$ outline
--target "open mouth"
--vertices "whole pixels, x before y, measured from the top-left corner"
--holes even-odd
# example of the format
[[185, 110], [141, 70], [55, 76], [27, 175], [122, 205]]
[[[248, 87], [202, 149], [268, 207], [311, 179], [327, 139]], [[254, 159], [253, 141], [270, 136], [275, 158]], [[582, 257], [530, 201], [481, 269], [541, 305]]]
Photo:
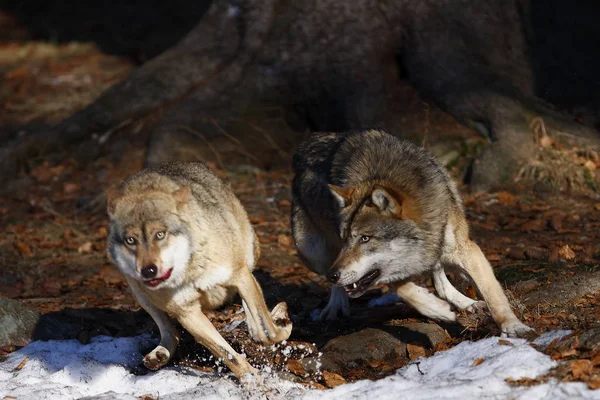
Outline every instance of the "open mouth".
[[150, 287], [155, 287], [159, 285], [165, 281], [170, 278], [171, 274], [172, 274], [173, 268], [172, 268], [168, 270], [166, 274], [161, 277], [148, 280], [143, 280], [144, 284]]
[[379, 269], [375, 269], [367, 274], [357, 281], [355, 283], [344, 286], [345, 292], [352, 298], [356, 298], [362, 296], [377, 279], [381, 275], [381, 271]]

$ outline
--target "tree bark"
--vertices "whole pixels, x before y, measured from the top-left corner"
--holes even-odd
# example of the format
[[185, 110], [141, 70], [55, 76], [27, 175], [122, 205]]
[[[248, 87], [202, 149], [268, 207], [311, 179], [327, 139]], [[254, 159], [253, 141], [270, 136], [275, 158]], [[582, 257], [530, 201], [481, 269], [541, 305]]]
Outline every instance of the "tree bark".
[[[401, 115], [396, 111], [403, 106], [397, 88], [404, 77], [422, 94], [463, 123], [476, 128], [491, 140], [474, 166], [471, 185], [477, 190], [497, 187], [509, 181], [521, 164], [531, 157], [535, 144], [529, 125], [532, 118], [542, 116], [572, 133], [574, 138], [595, 147], [599, 142], [597, 132], [576, 124], [535, 98], [534, 75], [530, 62], [527, 35], [529, 24], [526, 2], [508, 0], [477, 2], [467, 0], [351, 1], [327, 0], [300, 2], [281, 0], [214, 1], [198, 24], [180, 43], [142, 66], [124, 81], [111, 88], [94, 103], [35, 140], [59, 146], [77, 143], [130, 122], [146, 118], [151, 135], [147, 156], [147, 164], [174, 159], [202, 159], [224, 164], [248, 162], [265, 167], [286, 160], [307, 131], [322, 130], [336, 131], [380, 127], [400, 136], [406, 136]], [[5, 155], [14, 157], [12, 150], [4, 148]]]

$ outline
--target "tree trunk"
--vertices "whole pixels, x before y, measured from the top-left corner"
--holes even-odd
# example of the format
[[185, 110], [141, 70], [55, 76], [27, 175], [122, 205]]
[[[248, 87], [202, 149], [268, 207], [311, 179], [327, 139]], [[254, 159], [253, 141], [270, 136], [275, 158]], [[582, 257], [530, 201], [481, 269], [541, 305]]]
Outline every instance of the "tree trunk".
[[[594, 146], [598, 144], [597, 132], [574, 123], [535, 99], [533, 70], [530, 64], [527, 37], [529, 22], [525, 1], [414, 0], [406, 1], [382, 0], [292, 2], [283, 0], [240, 0], [236, 1], [215, 1], [198, 24], [180, 43], [142, 66], [127, 79], [111, 88], [94, 103], [33, 141], [60, 147], [90, 139], [94, 133], [104, 140], [103, 133], [136, 121], [145, 120], [151, 135], [147, 156], [148, 164], [175, 159], [202, 159], [224, 164], [247, 162], [266, 167], [282, 161], [288, 162], [290, 153], [308, 130], [341, 130], [381, 127], [398, 136], [408, 136], [403, 125], [401, 79], [405, 78], [422, 94], [463, 123], [478, 129], [491, 141], [473, 167], [472, 182], [474, 189], [495, 188], [509, 181], [534, 152], [535, 142], [528, 125], [537, 115], [573, 134], [572, 139]], [[14, 162], [15, 152], [9, 147], [3, 149], [6, 163]]]

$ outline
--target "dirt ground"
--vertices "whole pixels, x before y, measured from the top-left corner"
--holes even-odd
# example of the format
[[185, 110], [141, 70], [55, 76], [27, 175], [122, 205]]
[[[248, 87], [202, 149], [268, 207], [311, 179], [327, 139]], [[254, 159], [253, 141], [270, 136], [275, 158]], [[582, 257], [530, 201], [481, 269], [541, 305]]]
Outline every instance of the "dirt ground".
[[[52, 160], [30, 159], [19, 178], [0, 189], [0, 257], [2, 264], [0, 296], [19, 300], [40, 313], [49, 313], [82, 326], [78, 339], [85, 342], [98, 333], [119, 336], [157, 331], [151, 320], [139, 308], [119, 275], [105, 257], [106, 221], [103, 190], [141, 168], [145, 151], [145, 132], [127, 132], [110, 138], [109, 152], [85, 166], [68, 153], [55, 155]], [[473, 236], [495, 268], [496, 275], [507, 289], [519, 316], [539, 333], [554, 329], [586, 330], [600, 319], [600, 199], [591, 187], [587, 192], [554, 194], [541, 190], [522, 190], [516, 183], [514, 190], [495, 193], [470, 194], [461, 188]], [[283, 357], [280, 351], [252, 344], [242, 326], [231, 325], [242, 317], [238, 301], [208, 315], [236, 349], [243, 349], [253, 363], [273, 365], [278, 371], [291, 371], [299, 381], [319, 388], [364, 378], [377, 379], [392, 373], [401, 364], [379, 363], [349, 366], [335, 377], [301, 372], [296, 361], [319, 351], [330, 339], [369, 327], [381, 327], [403, 322], [428, 321], [402, 303], [370, 308], [367, 302], [388, 292], [385, 286], [374, 288], [361, 298], [351, 302], [353, 316], [338, 322], [316, 323], [310, 315], [327, 304], [329, 286], [324, 279], [308, 271], [298, 259], [289, 230], [291, 172], [287, 166], [265, 172], [249, 166], [236, 166], [226, 170], [211, 166], [230, 183], [248, 211], [263, 248], [256, 274], [262, 284], [269, 307], [285, 299], [295, 324], [290, 342], [293, 352]], [[33, 42], [0, 43], [0, 126], [12, 136], [29, 125], [55, 122], [88, 104], [109, 86], [126, 76], [134, 67], [126, 60], [100, 53], [93, 45], [82, 43], [63, 45]], [[407, 125], [433, 132], [425, 145], [436, 145], [436, 132], [449, 131], [463, 138], [466, 145], [481, 142], [475, 134], [432, 105], [417, 99], [411, 104], [417, 111]], [[433, 348], [409, 347], [408, 359], [449, 348], [463, 340], [500, 334], [487, 315], [464, 315], [460, 324], [445, 327], [451, 337]], [[216, 368], [206, 351], [186, 336], [174, 362], [205, 370]], [[463, 151], [449, 164], [451, 172], [460, 179], [470, 155]], [[590, 355], [573, 351], [560, 353], [556, 358], [570, 360], [586, 359]], [[564, 368], [557, 376], [563, 380], [585, 379]], [[472, 297], [478, 296], [473, 287], [464, 282], [461, 286]]]

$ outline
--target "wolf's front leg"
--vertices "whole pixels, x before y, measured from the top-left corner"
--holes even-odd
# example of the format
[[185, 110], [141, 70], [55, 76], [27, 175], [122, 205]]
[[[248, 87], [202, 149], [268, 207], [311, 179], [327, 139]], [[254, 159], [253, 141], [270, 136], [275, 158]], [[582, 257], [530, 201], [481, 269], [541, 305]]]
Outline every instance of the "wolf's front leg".
[[134, 295], [142, 307], [144, 308], [157, 324], [160, 332], [161, 338], [159, 345], [144, 357], [144, 364], [148, 369], [155, 370], [160, 368], [165, 365], [174, 354], [179, 341], [179, 336], [167, 314], [154, 306], [150, 302], [143, 294], [143, 293], [138, 287], [136, 282], [128, 280], [131, 289]]
[[449, 304], [428, 291], [428, 290], [417, 285], [412, 282], [401, 282], [393, 285], [397, 295], [423, 315], [430, 318], [441, 321], [450, 322], [456, 321], [456, 315], [451, 309]]
[[202, 311], [199, 303], [186, 307], [178, 318], [183, 327], [194, 337], [196, 341], [210, 350], [213, 355], [222, 360], [233, 373], [239, 378], [243, 378], [245, 374], [251, 374], [255, 375], [259, 372], [251, 366], [246, 359], [236, 352], [225, 340]]
[[494, 275], [493, 269], [477, 244], [471, 241], [469, 241], [466, 247], [457, 253], [457, 264], [467, 272], [472, 278], [487, 304], [494, 320], [500, 327], [502, 332], [502, 336], [516, 337], [525, 336], [533, 330], [521, 322], [516, 316], [512, 310], [508, 300], [500, 284]]
[[457, 290], [448, 279], [442, 266], [438, 264], [433, 271], [433, 280], [435, 288], [439, 296], [461, 310], [474, 311], [487, 308], [485, 301], [477, 301], [464, 295]]
[[249, 269], [244, 267], [235, 280], [234, 284], [238, 291], [242, 299], [242, 303], [246, 316], [246, 320], [250, 333], [254, 340], [266, 344], [280, 342], [289, 338], [292, 330], [292, 323], [287, 310], [287, 305], [284, 301], [276, 305], [270, 314], [265, 303], [262, 291], [258, 283]]
[[326, 307], [321, 311], [319, 319], [322, 320], [333, 321], [338, 319], [338, 313], [341, 311], [343, 315], [347, 317], [350, 316], [350, 308], [348, 296], [342, 286], [333, 285], [331, 289], [330, 298], [328, 303]]

